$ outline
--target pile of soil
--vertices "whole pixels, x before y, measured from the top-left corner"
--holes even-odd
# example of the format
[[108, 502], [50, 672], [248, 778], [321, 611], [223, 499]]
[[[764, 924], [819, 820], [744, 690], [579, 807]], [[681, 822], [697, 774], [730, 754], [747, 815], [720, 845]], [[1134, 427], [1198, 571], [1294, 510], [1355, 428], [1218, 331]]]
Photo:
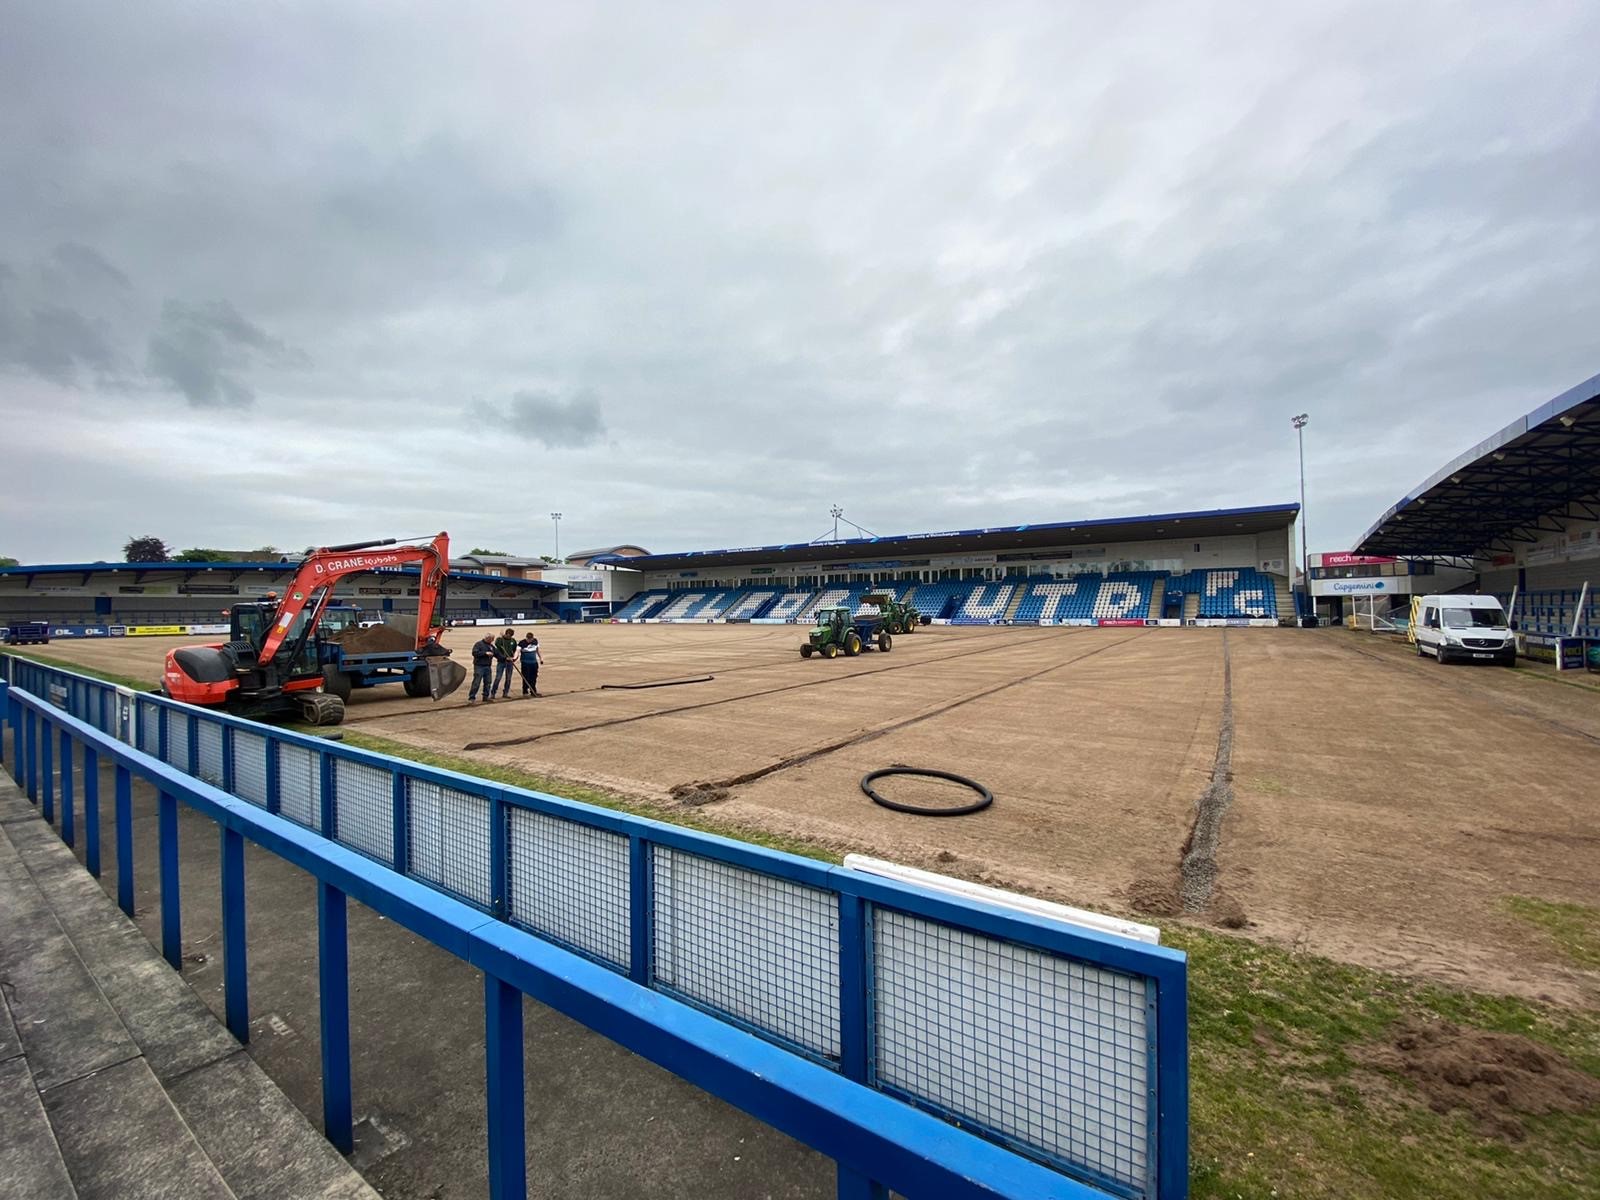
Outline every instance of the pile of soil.
[[729, 799], [732, 793], [727, 789], [710, 783], [695, 782], [686, 784], [677, 784], [668, 791], [681, 805], [693, 807], [701, 806]]
[[1549, 1048], [1518, 1035], [1459, 1028], [1451, 1022], [1410, 1019], [1397, 1026], [1386, 1042], [1359, 1051], [1356, 1057], [1368, 1065], [1399, 1073], [1418, 1086], [1435, 1112], [1465, 1110], [1484, 1134], [1520, 1142], [1526, 1133], [1517, 1116], [1581, 1112], [1600, 1105], [1600, 1079], [1583, 1072]]
[[378, 625], [363, 629], [353, 627], [340, 633], [335, 639], [347, 654], [368, 654], [411, 650], [415, 648], [414, 634], [388, 625]]

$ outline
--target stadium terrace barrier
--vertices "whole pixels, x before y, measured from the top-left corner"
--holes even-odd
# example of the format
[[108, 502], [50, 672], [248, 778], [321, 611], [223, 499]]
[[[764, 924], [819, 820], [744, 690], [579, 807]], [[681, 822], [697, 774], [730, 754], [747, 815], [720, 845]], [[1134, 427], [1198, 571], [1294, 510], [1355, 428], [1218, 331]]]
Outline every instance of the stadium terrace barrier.
[[482, 970], [485, 980], [489, 1182], [494, 1200], [526, 1193], [522, 994], [554, 1008], [836, 1160], [842, 1199], [980, 1197], [1179, 1200], [1187, 1195], [1187, 962], [1180, 952], [632, 816], [496, 784], [183, 705], [12, 656], [0, 657], [0, 712], [13, 734], [9, 770], [46, 817], [71, 845], [78, 835], [74, 785], [80, 790], [87, 869], [100, 874], [99, 762], [113, 766], [118, 903], [133, 913], [132, 779], [146, 780], [158, 793], [160, 949], [176, 970], [182, 961], [177, 805], [185, 804], [220, 826], [226, 1024], [242, 1042], [249, 1037], [243, 853], [246, 838], [317, 879], [324, 1129], [344, 1153], [353, 1145], [346, 897], [352, 897]]

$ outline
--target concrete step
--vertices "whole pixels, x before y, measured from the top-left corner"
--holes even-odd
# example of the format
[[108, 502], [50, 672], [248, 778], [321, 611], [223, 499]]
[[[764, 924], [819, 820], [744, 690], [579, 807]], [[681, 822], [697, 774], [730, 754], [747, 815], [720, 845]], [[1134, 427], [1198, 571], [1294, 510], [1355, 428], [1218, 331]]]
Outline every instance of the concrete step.
[[[16, 808], [0, 796], [0, 878], [7, 901], [21, 895], [29, 926], [54, 926], [54, 936], [38, 935], [54, 972], [45, 982], [50, 1004], [75, 1012], [79, 1002], [63, 1002], [68, 992], [89, 996], [73, 1026], [89, 1034], [74, 1057], [66, 1059], [47, 1036], [37, 1039], [52, 1082], [39, 1086], [71, 1177], [82, 1195], [235, 1197], [246, 1200], [286, 1197], [374, 1200], [374, 1192], [268, 1078], [179, 975], [172, 970], [41, 819], [15, 820]], [[132, 1152], [149, 1141], [167, 1147], [148, 1163]], [[182, 1182], [180, 1191], [160, 1191], [164, 1174]], [[6, 961], [8, 931], [0, 931], [0, 962]], [[32, 1061], [29, 1032], [20, 1038]], [[133, 1126], [118, 1114], [137, 1112]], [[30, 987], [30, 1005], [42, 991]]]
[[[27, 1063], [14, 1037], [9, 1044], [16, 1053], [0, 1061], [0, 1125], [5, 1130], [0, 1139], [0, 1195], [38, 1200], [72, 1200], [75, 1193], [58, 1144]], [[5, 1008], [0, 998], [0, 1012]]]

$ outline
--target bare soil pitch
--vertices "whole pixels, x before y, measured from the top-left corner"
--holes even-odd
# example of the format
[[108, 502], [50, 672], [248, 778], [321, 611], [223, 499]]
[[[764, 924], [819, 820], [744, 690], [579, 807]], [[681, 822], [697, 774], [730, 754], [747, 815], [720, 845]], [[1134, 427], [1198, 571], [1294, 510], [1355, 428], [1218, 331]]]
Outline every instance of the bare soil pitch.
[[[1555, 947], [1505, 910], [1508, 895], [1592, 904], [1600, 891], [1600, 692], [1557, 685], [1531, 671], [1437, 665], [1391, 643], [1347, 631], [1147, 629], [936, 627], [896, 639], [891, 654], [802, 661], [794, 626], [581, 626], [541, 628], [543, 698], [467, 706], [464, 691], [437, 704], [386, 687], [352, 697], [350, 726], [427, 749], [608, 788], [661, 807], [694, 801], [728, 819], [1092, 907], [1198, 920], [1349, 961], [1485, 989], [1592, 1004], [1600, 995], [1600, 979], [1562, 959]], [[972, 775], [996, 794], [988, 811], [952, 819], [919, 818], [874, 806], [857, 786], [865, 772], [898, 763]], [[48, 656], [153, 680], [171, 639], [52, 643]], [[893, 778], [884, 793], [916, 803], [961, 803], [949, 784]], [[1182, 864], [1198, 832], [1215, 867], [1206, 887], [1187, 886]], [[1231, 735], [1221, 756], [1226, 642], [1231, 681]], [[710, 681], [632, 691], [604, 687], [709, 676]], [[1227, 804], [1196, 829], [1203, 798], [1225, 793]], [[463, 659], [472, 633], [456, 629], [448, 640]]]

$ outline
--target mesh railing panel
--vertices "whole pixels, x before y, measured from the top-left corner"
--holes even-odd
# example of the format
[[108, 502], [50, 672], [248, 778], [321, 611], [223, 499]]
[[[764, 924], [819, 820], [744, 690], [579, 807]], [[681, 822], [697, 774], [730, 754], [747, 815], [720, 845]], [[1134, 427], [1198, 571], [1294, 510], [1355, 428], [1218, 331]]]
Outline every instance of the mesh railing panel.
[[286, 743], [278, 743], [278, 767], [279, 812], [282, 816], [314, 829], [320, 827], [321, 785], [320, 770], [320, 755], [306, 748]]
[[265, 807], [268, 803], [267, 774], [267, 739], [262, 735], [236, 729], [232, 731], [234, 767], [234, 794], [252, 803]]
[[409, 867], [412, 872], [462, 897], [487, 907], [492, 903], [489, 802], [481, 797], [424, 780], [407, 778]]
[[179, 770], [187, 773], [189, 766], [190, 717], [186, 712], [169, 711], [166, 718], [167, 726], [167, 753], [165, 762]]
[[781, 1039], [833, 1060], [839, 1057], [838, 964], [838, 903], [834, 894], [697, 855], [655, 845], [653, 854], [654, 926], [652, 971], [656, 981]]
[[877, 1080], [1062, 1160], [1141, 1190], [1148, 1184], [1148, 1041], [1145, 981], [879, 907], [873, 912]]
[[630, 912], [629, 841], [628, 837], [512, 806], [507, 843], [510, 918], [532, 930], [560, 940], [624, 968], [630, 961]]
[[145, 754], [156, 756], [159, 751], [159, 722], [162, 718], [162, 708], [155, 703], [139, 702], [137, 706], [138, 720], [138, 749]]
[[393, 786], [391, 773], [373, 767], [335, 757], [332, 762], [334, 785], [334, 835], [337, 840], [389, 865], [393, 865]]
[[223, 729], [221, 725], [203, 719], [198, 723], [196, 734], [197, 770], [199, 778], [220, 788], [224, 782], [223, 759]]

